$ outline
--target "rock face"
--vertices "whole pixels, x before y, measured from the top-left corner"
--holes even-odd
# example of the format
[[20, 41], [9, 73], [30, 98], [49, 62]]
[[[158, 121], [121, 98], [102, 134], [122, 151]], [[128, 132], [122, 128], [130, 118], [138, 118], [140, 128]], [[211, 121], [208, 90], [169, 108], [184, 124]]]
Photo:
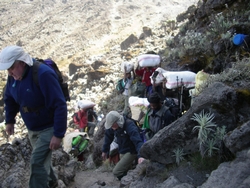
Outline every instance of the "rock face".
[[121, 43], [121, 49], [123, 50], [127, 50], [130, 46], [138, 41], [138, 39], [135, 35], [131, 34], [126, 40]]
[[[28, 187], [29, 175], [29, 164], [30, 156], [32, 149], [27, 136], [25, 139], [16, 139], [10, 144], [6, 144], [2, 145], [0, 149], [1, 157], [1, 171], [0, 169], [1, 175], [1, 187], [10, 187], [8, 188], [17, 187]], [[71, 160], [68, 154], [61, 149], [53, 152], [52, 159], [53, 165], [58, 176], [60, 180], [59, 184], [66, 186], [70, 184], [75, 175], [75, 172], [77, 168], [77, 160]]]
[[[194, 113], [199, 114], [202, 110], [213, 113], [215, 116], [214, 122], [219, 126], [225, 125], [228, 131], [234, 130], [237, 126], [237, 119], [239, 114], [235, 113], [235, 109], [240, 99], [237, 98], [236, 90], [221, 83], [215, 83], [204, 91], [201, 95], [196, 98], [195, 99], [191, 107], [185, 114], [170, 125], [166, 127], [160, 131], [149, 141], [145, 143], [141, 149], [141, 155], [153, 161], [157, 161], [164, 164], [174, 163], [173, 150], [178, 147], [183, 148], [186, 154], [198, 152], [197, 132], [193, 132], [193, 127], [197, 125], [197, 123], [191, 119]], [[246, 122], [250, 118], [249, 116], [244, 118]], [[165, 148], [163, 153], [162, 148]]]
[[250, 159], [248, 153], [249, 150], [244, 150], [238, 153], [235, 160], [231, 162], [227, 162], [223, 163], [219, 166], [217, 170], [213, 171], [207, 181], [201, 186], [198, 187], [200, 188], [221, 187], [226, 187], [231, 188], [240, 187], [245, 188], [249, 187], [250, 183], [250, 169], [249, 171], [250, 163]]
[[[120, 76], [120, 62], [127, 58], [133, 62], [138, 54], [150, 51], [160, 51], [165, 49], [166, 40], [170, 37], [167, 33], [174, 35], [173, 29], [178, 26], [171, 25], [171, 29], [159, 23], [176, 17], [178, 11], [183, 10], [198, 1], [185, 1], [147, 2], [143, 0], [135, 1], [97, 1], [93, 0], [87, 1], [76, 0], [72, 1], [46, 0], [42, 2], [38, 1], [16, 0], [11, 1], [4, 0], [0, 2], [2, 22], [0, 46], [3, 47], [10, 44], [16, 44], [22, 46], [35, 57], [45, 58], [50, 57], [60, 64], [65, 73], [70, 84], [72, 103], [69, 103], [69, 121], [75, 101], [79, 99], [90, 99], [102, 107], [103, 113], [112, 108], [114, 104], [107, 104], [108, 98], [116, 99], [117, 96], [112, 95], [116, 79]], [[249, 100], [247, 96], [241, 96], [239, 90], [249, 88], [249, 83], [242, 80], [229, 86], [218, 81], [212, 85], [195, 98], [192, 106], [183, 116], [169, 126], [163, 129], [142, 147], [140, 155], [151, 160], [136, 166], [135, 170], [130, 172], [122, 179], [121, 184], [130, 187], [198, 187], [202, 188], [211, 187], [249, 187], [250, 172], [249, 149]], [[199, 147], [197, 137], [197, 133], [192, 130], [198, 124], [191, 119], [195, 113], [199, 113], [203, 110], [215, 114], [214, 120], [219, 127], [226, 126], [228, 133], [224, 136], [223, 144], [235, 158], [233, 161], [223, 163], [208, 176], [203, 176], [198, 182], [182, 180], [176, 172], [165, 178], [166, 166], [174, 164], [173, 150], [182, 146], [186, 155], [198, 152]], [[7, 137], [1, 128], [0, 144], [12, 140], [12, 144], [3, 144], [0, 148], [0, 161], [1, 187], [27, 187], [29, 167], [29, 160], [31, 149], [26, 136], [27, 131], [22, 120], [18, 115], [15, 138]], [[62, 149], [53, 153], [53, 165], [59, 176], [59, 187], [69, 187], [74, 178], [77, 166], [77, 161], [73, 160]], [[248, 2], [232, 0], [214, 1], [210, 0], [201, 2], [195, 14], [190, 10], [178, 18], [182, 21], [188, 19], [199, 20], [206, 23], [206, 18], [211, 12], [220, 10], [227, 4], [235, 7]], [[101, 164], [101, 148], [103, 141], [104, 127], [102, 122], [93, 141], [95, 147], [87, 153], [85, 167], [90, 169]], [[197, 64], [191, 64], [194, 66], [177, 65], [176, 61], [168, 62], [171, 69], [176, 69], [196, 71], [201, 69], [200, 63], [205, 63], [199, 59], [192, 59]], [[224, 43], [217, 42], [213, 47], [212, 52], [219, 55], [225, 49]], [[213, 62], [221, 68], [223, 61], [218, 57]], [[5, 86], [6, 74], [1, 74], [1, 86]], [[191, 177], [191, 172], [188, 180], [197, 178], [197, 176]], [[225, 61], [228, 65], [224, 67], [229, 67], [232, 63]], [[125, 41], [131, 36], [132, 40]], [[197, 30], [207, 29], [203, 27]], [[93, 157], [89, 154], [93, 153]]]
[[249, 139], [250, 135], [250, 122], [248, 121], [242, 125], [238, 128], [233, 130], [225, 139], [224, 141], [227, 148], [229, 148], [232, 153], [237, 153], [237, 152], [249, 147], [250, 141]]

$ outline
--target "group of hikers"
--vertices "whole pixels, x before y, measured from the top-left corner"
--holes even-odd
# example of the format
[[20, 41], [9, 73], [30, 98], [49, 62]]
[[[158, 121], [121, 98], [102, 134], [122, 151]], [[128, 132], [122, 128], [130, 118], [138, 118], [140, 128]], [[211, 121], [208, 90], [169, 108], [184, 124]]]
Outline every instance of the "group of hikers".
[[[122, 112], [115, 111], [111, 111], [106, 115], [105, 130], [106, 128], [104, 142], [102, 150], [102, 156], [105, 161], [108, 156], [111, 160], [110, 149], [110, 145], [115, 141], [118, 147], [117, 159], [115, 162], [115, 166], [113, 170], [114, 175], [119, 179], [123, 177], [131, 167], [132, 164], [140, 163], [144, 160], [139, 154], [139, 150], [145, 141], [150, 139], [161, 129], [173, 122], [175, 119], [170, 110], [163, 104], [164, 96], [161, 92], [156, 92], [167, 89], [161, 86], [164, 84], [157, 85], [151, 83], [151, 77], [155, 72], [156, 66], [137, 67], [135, 70], [133, 64], [130, 68], [125, 62], [122, 66], [123, 72], [124, 91], [121, 93], [124, 97], [124, 108]], [[77, 103], [75, 108], [75, 112], [72, 117], [75, 126], [81, 132], [86, 132], [91, 137], [93, 136], [97, 121], [97, 115], [93, 108], [95, 104], [90, 101], [82, 100]], [[130, 88], [134, 83], [135, 77], [139, 77], [140, 78], [136, 81], [146, 85], [140, 96], [148, 99], [148, 110], [146, 116], [146, 120], [145, 126], [135, 124], [139, 121], [131, 118], [129, 99], [131, 95]], [[153, 54], [149, 54], [149, 56], [145, 55], [144, 59], [151, 58], [157, 58], [158, 66], [160, 62], [160, 56]], [[144, 133], [141, 133], [143, 129]], [[156, 88], [161, 88], [157, 90]]]
[[[105, 130], [106, 128], [104, 142], [102, 150], [102, 156], [104, 160], [109, 156], [110, 146], [114, 140], [118, 146], [118, 153], [119, 157], [113, 170], [113, 174], [120, 180], [134, 164], [139, 164], [145, 159], [140, 156], [140, 149], [144, 143], [146, 141], [152, 138], [158, 131], [172, 123], [175, 119], [171, 112], [167, 106], [163, 104], [164, 98], [162, 90], [167, 88], [162, 87], [162, 83], [158, 85], [151, 82], [151, 79], [156, 69], [160, 64], [160, 57], [155, 54], [151, 54], [147, 57], [146, 53], [144, 58], [159, 58], [159, 64], [156, 66], [145, 66], [141, 68], [139, 64], [135, 69], [131, 68], [130, 67], [129, 71], [125, 64], [121, 64], [125, 67], [121, 68], [124, 72], [124, 90], [122, 94], [125, 98], [124, 103], [124, 108], [122, 112], [115, 111], [111, 111], [106, 115]], [[144, 116], [144, 122], [147, 122], [143, 125], [138, 125], [139, 119], [132, 119], [129, 108], [130, 106], [129, 101], [129, 97], [131, 97], [130, 87], [134, 84], [134, 80], [142, 82], [145, 86], [144, 92], [140, 96], [148, 100], [147, 112]]]
[[[13, 135], [15, 131], [16, 116], [19, 112], [28, 130], [29, 139], [33, 149], [31, 154], [30, 163], [30, 171], [29, 188], [52, 188], [58, 186], [58, 179], [52, 168], [52, 151], [60, 148], [67, 129], [67, 106], [65, 94], [65, 85], [60, 83], [57, 72], [47, 65], [40, 64], [20, 47], [14, 45], [8, 46], [1, 50], [0, 57], [0, 70], [7, 70], [8, 74], [8, 78], [4, 92], [5, 116], [6, 131], [8, 135]], [[113, 171], [114, 175], [119, 179], [125, 176], [130, 167], [136, 159], [139, 164], [145, 159], [140, 156], [140, 149], [145, 142], [141, 137], [140, 130], [133, 119], [128, 116], [129, 97], [129, 90], [133, 85], [133, 78], [130, 71], [124, 69], [124, 81], [128, 80], [123, 93], [125, 96], [125, 107], [122, 113], [115, 111], [111, 111], [106, 115], [105, 130], [105, 137], [102, 149], [102, 156], [105, 160], [109, 153], [110, 145], [115, 139], [119, 149], [120, 158]], [[164, 94], [164, 87], [170, 80], [164, 80], [159, 84], [154, 84], [154, 78], [158, 74], [154, 74], [156, 66], [137, 66], [134, 73], [141, 77], [141, 81], [144, 83], [146, 88], [143, 97], [147, 98], [149, 105], [149, 109], [144, 117], [148, 123], [147, 128], [150, 130], [147, 135], [146, 140], [151, 139], [153, 135], [163, 128], [175, 120], [167, 107], [163, 104]], [[93, 134], [94, 127], [93, 120], [87, 118], [88, 111], [80, 110], [78, 118], [82, 119], [83, 124], [79, 122], [80, 131], [84, 131], [84, 127], [89, 127], [89, 135]], [[234, 37], [233, 42], [236, 46], [241, 46], [249, 52], [249, 35], [239, 34]], [[37, 70], [33, 65], [39, 64]], [[153, 75], [153, 84], [151, 81]], [[97, 117], [93, 114], [94, 118]]]

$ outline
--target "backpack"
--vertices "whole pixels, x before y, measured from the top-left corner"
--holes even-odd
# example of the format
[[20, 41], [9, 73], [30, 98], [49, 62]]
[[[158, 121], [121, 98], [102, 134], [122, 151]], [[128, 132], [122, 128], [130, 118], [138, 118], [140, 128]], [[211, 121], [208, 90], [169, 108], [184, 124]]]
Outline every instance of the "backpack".
[[[150, 140], [155, 134], [151, 129], [149, 123], [149, 117], [148, 115], [151, 109], [149, 104], [146, 114], [145, 113], [145, 117], [144, 122], [142, 128], [143, 128], [145, 141]], [[174, 119], [175, 120], [176, 120], [169, 107], [165, 105], [162, 106], [163, 109], [162, 109], [160, 114], [159, 114], [161, 121], [160, 120], [159, 124], [153, 126], [157, 126], [157, 128], [161, 127], [160, 129], [164, 127], [165, 127], [165, 123], [166, 117], [165, 115], [167, 111], [169, 111], [171, 116], [173, 117], [169, 117], [167, 118], [171, 118], [171, 122], [169, 123], [172, 123]]]
[[82, 136], [84, 135], [79, 135], [75, 137], [73, 137], [72, 142], [71, 146], [72, 145], [71, 151], [69, 153], [71, 154], [75, 157], [79, 156], [82, 153], [87, 149], [89, 141], [90, 140], [86, 138], [86, 135]]
[[166, 98], [163, 103], [166, 107], [168, 107], [173, 116], [174, 116], [175, 120], [179, 118], [181, 115], [180, 109], [179, 105], [177, 105], [173, 98]]
[[87, 112], [87, 117], [88, 121], [93, 122], [96, 120], [97, 120], [98, 117], [96, 113], [93, 109], [93, 108], [93, 107], [86, 110]]
[[123, 79], [122, 79], [118, 80], [118, 81], [116, 85], [116, 89], [118, 92], [118, 94], [122, 94], [125, 90], [125, 87], [127, 83], [127, 79], [126, 79], [125, 83]]
[[138, 80], [135, 82], [130, 86], [129, 93], [130, 96], [134, 96], [143, 97], [146, 89], [146, 87], [145, 83], [142, 82]]
[[57, 65], [53, 60], [49, 59], [45, 59], [45, 60], [36, 58], [34, 63], [33, 66], [33, 79], [36, 85], [39, 87], [38, 76], [38, 70], [40, 65], [43, 64], [47, 65], [48, 66], [55, 71], [56, 75], [57, 73], [59, 83], [64, 95], [66, 101], [70, 101], [69, 91], [68, 86], [68, 84], [63, 82], [63, 79], [62, 74]]
[[125, 116], [125, 118], [130, 120], [133, 121], [133, 122], [137, 127], [139, 131], [140, 135], [142, 141], [145, 142], [146, 141], [145, 138], [145, 133], [143, 129], [142, 129], [140, 124], [139, 121], [133, 119], [127, 116]]

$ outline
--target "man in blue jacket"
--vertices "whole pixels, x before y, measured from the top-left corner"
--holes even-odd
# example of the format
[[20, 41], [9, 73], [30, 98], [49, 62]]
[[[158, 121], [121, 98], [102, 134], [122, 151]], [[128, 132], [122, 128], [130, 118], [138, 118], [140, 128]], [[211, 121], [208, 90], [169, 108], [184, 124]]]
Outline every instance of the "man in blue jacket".
[[125, 176], [127, 172], [131, 166], [134, 160], [138, 157], [138, 163], [140, 163], [145, 159], [141, 157], [140, 156], [139, 151], [141, 147], [143, 144], [143, 142], [140, 136], [139, 130], [137, 126], [133, 121], [121, 115], [116, 111], [111, 111], [107, 114], [106, 118], [105, 129], [106, 127], [105, 134], [105, 138], [102, 151], [102, 156], [105, 161], [107, 157], [107, 155], [110, 149], [110, 145], [114, 139], [114, 137], [116, 137], [119, 150], [120, 158], [120, 160], [116, 165], [113, 170], [113, 174], [120, 180], [123, 176]]
[[6, 115], [5, 119], [6, 127], [6, 132], [10, 135], [14, 134], [15, 117], [19, 111], [28, 130], [28, 134], [33, 150], [31, 155], [30, 166], [31, 171], [30, 175], [29, 186], [31, 188], [38, 188], [57, 187], [57, 178], [54, 173], [52, 168], [51, 161], [52, 150], [55, 150], [59, 148], [67, 128], [67, 105], [61, 88], [58, 81], [57, 76], [54, 71], [46, 65], [41, 64], [38, 71], [38, 77], [39, 87], [33, 80], [32, 75], [33, 63], [35, 60], [20, 47], [16, 46], [8, 46], [0, 52], [0, 70], [8, 70], [8, 76], [4, 98]]

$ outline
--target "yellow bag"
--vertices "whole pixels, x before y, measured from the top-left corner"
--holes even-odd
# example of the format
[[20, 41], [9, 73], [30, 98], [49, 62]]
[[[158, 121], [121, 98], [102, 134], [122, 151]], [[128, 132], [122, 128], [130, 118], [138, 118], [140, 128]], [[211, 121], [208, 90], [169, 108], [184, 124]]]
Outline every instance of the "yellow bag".
[[199, 94], [201, 89], [201, 85], [207, 80], [210, 75], [207, 73], [206, 73], [202, 70], [200, 71], [196, 74], [195, 81], [195, 90], [194, 95], [198, 95]]

